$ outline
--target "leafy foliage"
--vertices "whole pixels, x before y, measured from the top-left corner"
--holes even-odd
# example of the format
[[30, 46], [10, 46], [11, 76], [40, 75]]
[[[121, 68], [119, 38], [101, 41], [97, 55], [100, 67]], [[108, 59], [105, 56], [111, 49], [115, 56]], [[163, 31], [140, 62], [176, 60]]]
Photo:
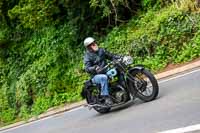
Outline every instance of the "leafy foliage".
[[158, 12], [157, 11], [149, 10], [146, 14], [142, 16], [137, 18], [133, 18], [127, 25], [116, 28], [111, 32], [110, 32], [105, 40], [102, 44], [106, 47], [118, 53], [124, 53], [132, 55], [135, 59], [136, 63], [141, 63], [147, 66], [151, 69], [155, 71], [160, 69], [164, 67], [170, 63], [179, 63], [184, 61], [188, 61], [195, 58], [199, 55], [192, 47], [199, 47], [197, 41], [193, 44], [193, 40], [198, 40], [196, 34], [200, 33], [199, 32], [199, 20], [200, 18], [198, 13], [191, 13], [179, 10], [178, 11], [174, 5], [164, 8]]
[[[83, 53], [82, 41], [84, 37], [94, 35], [102, 46], [115, 53], [132, 55], [135, 59], [135, 63], [143, 64], [155, 72], [163, 68], [170, 63], [179, 63], [189, 61], [200, 56], [199, 52], [200, 48], [200, 17], [198, 12], [183, 9], [179, 10], [174, 4], [164, 7], [166, 1], [156, 1], [144, 0], [140, 1], [124, 0], [117, 1], [115, 0], [87, 0], [83, 1], [55, 0], [50, 1], [20, 0], [14, 1], [2, 0], [0, 3], [0, 125], [22, 119], [27, 119], [33, 115], [37, 115], [45, 111], [50, 107], [81, 100], [80, 93], [83, 82], [90, 77], [82, 71], [83, 67], [82, 57]], [[125, 23], [128, 19], [129, 23]], [[132, 15], [137, 14], [137, 16]]]

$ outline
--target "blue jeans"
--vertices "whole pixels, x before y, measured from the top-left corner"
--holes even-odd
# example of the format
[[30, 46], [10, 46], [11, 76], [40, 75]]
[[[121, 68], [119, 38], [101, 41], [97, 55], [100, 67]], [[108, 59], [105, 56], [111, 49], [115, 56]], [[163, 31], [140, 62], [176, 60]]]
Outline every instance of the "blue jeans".
[[101, 95], [104, 96], [108, 96], [109, 95], [108, 88], [108, 79], [107, 75], [103, 74], [99, 74], [95, 75], [92, 79], [92, 82], [96, 84], [100, 84], [101, 86]]

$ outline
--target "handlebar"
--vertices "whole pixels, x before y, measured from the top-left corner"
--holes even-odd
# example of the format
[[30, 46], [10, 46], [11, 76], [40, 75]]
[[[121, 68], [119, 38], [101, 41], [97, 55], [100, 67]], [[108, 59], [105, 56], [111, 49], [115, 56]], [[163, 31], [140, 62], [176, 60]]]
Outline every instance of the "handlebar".
[[107, 64], [107, 65], [102, 68], [101, 67], [98, 71], [97, 69], [97, 73], [102, 73], [107, 71], [110, 65], [116, 65], [117, 63], [117, 67], [119, 67], [122, 71], [126, 71], [124, 70], [125, 68], [124, 67], [132, 64], [133, 62], [133, 58], [129, 56], [125, 56], [123, 57], [119, 57], [118, 59], [114, 59]]
[[105, 71], [110, 67], [108, 66], [113, 65], [120, 62], [122, 59], [123, 58], [118, 58], [120, 59], [113, 59], [113, 61], [110, 61], [107, 65], [102, 68], [99, 68], [101, 69], [97, 71], [101, 72]]

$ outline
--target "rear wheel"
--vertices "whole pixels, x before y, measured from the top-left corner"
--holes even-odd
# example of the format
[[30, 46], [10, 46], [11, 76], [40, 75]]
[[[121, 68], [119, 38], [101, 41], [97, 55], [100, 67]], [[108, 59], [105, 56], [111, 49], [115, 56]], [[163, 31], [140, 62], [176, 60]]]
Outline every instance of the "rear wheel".
[[[98, 98], [100, 93], [98, 88], [95, 86], [92, 87], [88, 90], [91, 90], [87, 92], [86, 95], [86, 100], [88, 104], [100, 104], [98, 100], [100, 98]], [[108, 113], [109, 112], [111, 108], [109, 107], [104, 107], [96, 106], [92, 108], [95, 108], [93, 109], [100, 113]]]
[[130, 81], [129, 83], [129, 87], [130, 85], [133, 92], [138, 98], [146, 102], [148, 102], [154, 100], [158, 95], [159, 91], [159, 87], [156, 79], [153, 74], [149, 71], [145, 69], [141, 70], [135, 70], [130, 73], [133, 78], [134, 76], [134, 82]]

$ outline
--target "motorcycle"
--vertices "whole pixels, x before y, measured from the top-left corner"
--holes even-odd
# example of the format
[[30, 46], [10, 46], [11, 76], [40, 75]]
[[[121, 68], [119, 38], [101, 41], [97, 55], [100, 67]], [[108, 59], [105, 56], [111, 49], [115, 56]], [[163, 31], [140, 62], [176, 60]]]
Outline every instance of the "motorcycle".
[[124, 105], [132, 102], [137, 98], [141, 99], [142, 101], [147, 102], [154, 100], [158, 95], [159, 91], [159, 87], [156, 79], [152, 73], [143, 66], [141, 65], [132, 66], [133, 64], [133, 58], [129, 56], [125, 56], [118, 59], [116, 59], [110, 62], [103, 68], [102, 67], [102, 71], [106, 71], [106, 75], [108, 76], [109, 84], [109, 94], [112, 100], [112, 105], [106, 105], [104, 99], [103, 101], [100, 94], [101, 90], [101, 89], [100, 85], [92, 83], [92, 81], [90, 80], [86, 81], [82, 91], [82, 94], [83, 98], [86, 98], [87, 104], [86, 106], [90, 109], [94, 108], [93, 109], [100, 113], [106, 113], [110, 111], [112, 109], [116, 107], [120, 107]]

